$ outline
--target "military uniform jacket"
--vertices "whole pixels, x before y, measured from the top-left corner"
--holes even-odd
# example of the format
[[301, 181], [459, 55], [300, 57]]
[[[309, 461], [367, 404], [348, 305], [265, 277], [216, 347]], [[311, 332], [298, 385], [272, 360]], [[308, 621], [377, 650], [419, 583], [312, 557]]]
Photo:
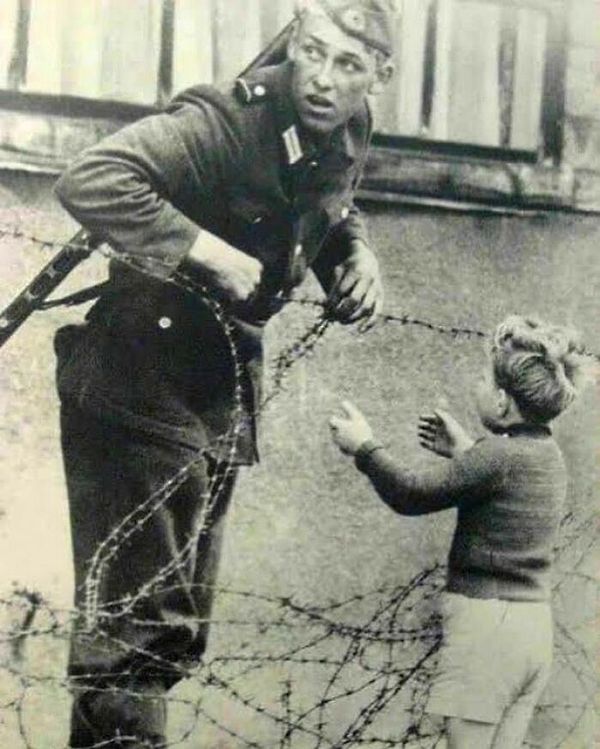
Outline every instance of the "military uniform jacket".
[[367, 106], [333, 134], [325, 151], [316, 150], [297, 121], [289, 95], [290, 64], [259, 69], [248, 78], [218, 87], [198, 86], [181, 93], [164, 111], [125, 128], [88, 150], [60, 177], [55, 190], [62, 204], [80, 223], [119, 252], [142, 261], [152, 277], [117, 260], [111, 262], [109, 287], [89, 313], [85, 325], [61, 329], [57, 337], [59, 394], [83, 407], [193, 449], [206, 449], [230, 424], [235, 376], [229, 346], [221, 326], [199, 296], [165, 282], [184, 267], [186, 255], [203, 228], [263, 262], [263, 276], [257, 296], [236, 313], [237, 342], [243, 363], [246, 421], [238, 447], [239, 463], [253, 462], [255, 455], [253, 412], [258, 404], [264, 322], [281, 306], [276, 300], [300, 282], [310, 266], [327, 289], [335, 267], [344, 261], [354, 240], [368, 240], [353, 198], [365, 160], [372, 124]]

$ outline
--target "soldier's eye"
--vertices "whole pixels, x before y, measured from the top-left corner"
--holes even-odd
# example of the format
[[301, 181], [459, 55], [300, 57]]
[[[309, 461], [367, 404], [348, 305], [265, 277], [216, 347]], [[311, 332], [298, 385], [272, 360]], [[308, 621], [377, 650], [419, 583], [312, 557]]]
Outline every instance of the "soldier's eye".
[[303, 50], [309, 60], [313, 61], [317, 61], [321, 58], [322, 54], [320, 49], [316, 46], [312, 44], [307, 44], [303, 46]]
[[348, 59], [340, 61], [341, 66], [344, 71], [353, 74], [361, 72], [364, 70], [363, 66], [354, 59]]

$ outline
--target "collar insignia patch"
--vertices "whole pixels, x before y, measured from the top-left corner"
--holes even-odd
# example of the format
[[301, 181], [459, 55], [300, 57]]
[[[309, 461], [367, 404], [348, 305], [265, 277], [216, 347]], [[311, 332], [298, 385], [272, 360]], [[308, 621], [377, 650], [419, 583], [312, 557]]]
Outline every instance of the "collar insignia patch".
[[303, 152], [297, 130], [295, 124], [286, 129], [282, 134], [288, 160], [288, 164], [292, 165], [298, 162], [303, 156]]

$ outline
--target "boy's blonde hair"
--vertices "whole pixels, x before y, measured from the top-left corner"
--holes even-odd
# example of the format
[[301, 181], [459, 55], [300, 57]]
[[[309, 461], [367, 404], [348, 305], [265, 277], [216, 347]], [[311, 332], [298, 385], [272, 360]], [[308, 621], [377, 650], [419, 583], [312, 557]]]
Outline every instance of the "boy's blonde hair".
[[536, 319], [512, 315], [500, 324], [495, 331], [491, 348], [492, 362], [496, 384], [513, 397], [522, 415], [528, 422], [545, 423], [556, 417], [571, 404], [588, 378], [590, 359], [585, 353], [577, 333], [569, 328], [551, 325]]

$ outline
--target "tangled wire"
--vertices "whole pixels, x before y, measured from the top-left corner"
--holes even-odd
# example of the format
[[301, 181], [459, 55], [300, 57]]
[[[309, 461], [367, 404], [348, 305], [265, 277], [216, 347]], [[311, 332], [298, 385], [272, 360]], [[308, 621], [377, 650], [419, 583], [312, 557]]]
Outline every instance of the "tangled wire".
[[[168, 701], [184, 718], [177, 723], [183, 727], [167, 746], [183, 745], [200, 725], [211, 726], [222, 739], [221, 747], [311, 747], [315, 749], [339, 749], [356, 746], [441, 748], [441, 727], [425, 714], [427, 692], [441, 638], [435, 601], [443, 585], [443, 567], [436, 564], [395, 586], [384, 586], [324, 605], [230, 588], [216, 588], [216, 596], [235, 600], [236, 618], [211, 618], [211, 628], [235, 628], [246, 633], [240, 648], [220, 651], [205, 659], [195, 669], [179, 668], [184, 684]], [[100, 605], [98, 593], [103, 574], [119, 549], [157, 512], [186, 479], [196, 462], [205, 459], [200, 453], [123, 519], [94, 551], [85, 584], [85, 607], [82, 627], [80, 611], [56, 610], [40, 592], [17, 588], [0, 602], [0, 612], [11, 625], [0, 634], [5, 653], [0, 663], [0, 725], [11, 725], [24, 748], [41, 749], [31, 705], [44, 699], [53, 704], [66, 702], [69, 685], [54, 663], [45, 672], [29, 665], [28, 651], [58, 645], [62, 653], [70, 637], [87, 638], [98, 634], [110, 616], [134, 615], [139, 602], [159, 588], [164, 593], [177, 568], [185, 565], [203, 533], [210, 531], [206, 522], [234, 465], [242, 414], [241, 365], [233, 324], [224, 308], [191, 278], [175, 277], [172, 281], [192, 294], [199, 294], [221, 326], [228, 342], [236, 380], [230, 426], [217, 445], [226, 470], [214, 476], [203, 498], [203, 518], [179, 554], [125, 600]], [[587, 716], [597, 688], [596, 669], [586, 642], [557, 618], [557, 664], [578, 686], [572, 701], [549, 701], [537, 710], [552, 717], [558, 710], [568, 715], [557, 743], [532, 743], [543, 749], [562, 746]], [[316, 309], [316, 319], [305, 332], [273, 359], [270, 391], [256, 410], [261, 411], [283, 391], [286, 378], [294, 365], [312, 353], [332, 325], [322, 301], [293, 297], [286, 302]], [[557, 593], [573, 582], [598, 585], [584, 570], [598, 543], [592, 523], [566, 516], [557, 560], [562, 573], [556, 587]], [[382, 314], [380, 324], [412, 325], [456, 338], [483, 338], [485, 333], [476, 329], [448, 326], [405, 314]], [[59, 245], [10, 228], [0, 228], [0, 235], [26, 240], [47, 249]], [[102, 252], [147, 274], [136, 258], [102, 248]], [[141, 651], [137, 653], [162, 665], [157, 654]], [[131, 647], [102, 632], [116, 647]], [[218, 705], [224, 700], [230, 705], [229, 718]], [[261, 698], [252, 695], [257, 683], [262, 683]], [[572, 540], [582, 552], [574, 559]], [[395, 716], [393, 734], [389, 729], [391, 711]], [[255, 650], [248, 643], [261, 643]]]

